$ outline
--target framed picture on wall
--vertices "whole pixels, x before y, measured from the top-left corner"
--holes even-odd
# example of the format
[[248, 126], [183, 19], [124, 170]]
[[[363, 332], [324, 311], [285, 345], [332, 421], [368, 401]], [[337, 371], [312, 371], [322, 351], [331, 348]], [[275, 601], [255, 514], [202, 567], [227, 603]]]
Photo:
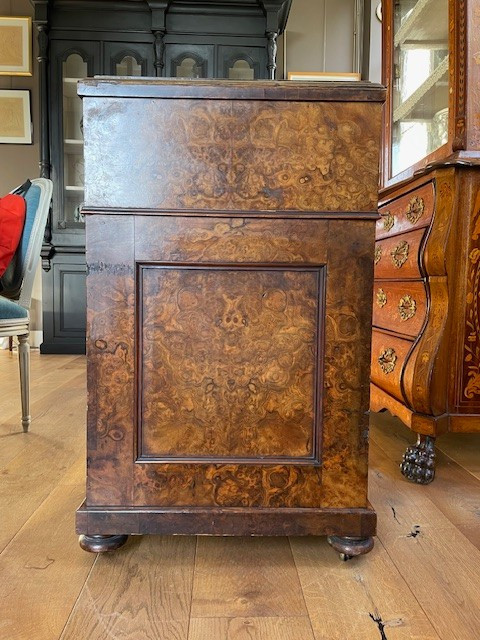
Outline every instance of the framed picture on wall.
[[30, 99], [30, 92], [26, 90], [0, 90], [0, 143], [9, 144], [32, 144]]
[[32, 21], [30, 17], [0, 17], [0, 75], [21, 76], [28, 76], [32, 75], [32, 54], [31, 50], [32, 34]]

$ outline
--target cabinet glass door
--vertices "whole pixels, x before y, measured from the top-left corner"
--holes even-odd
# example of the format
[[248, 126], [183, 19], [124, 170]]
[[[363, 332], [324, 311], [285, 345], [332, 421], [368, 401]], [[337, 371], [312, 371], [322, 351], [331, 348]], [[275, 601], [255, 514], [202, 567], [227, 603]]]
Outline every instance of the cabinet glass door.
[[448, 29], [448, 0], [395, 0], [393, 20], [394, 34], [393, 59], [392, 150], [391, 176], [394, 176], [426, 157], [445, 144], [448, 138], [449, 70]]
[[63, 147], [64, 205], [64, 221], [68, 225], [79, 223], [83, 225], [84, 220], [81, 208], [84, 198], [84, 173], [82, 103], [77, 94], [77, 83], [88, 75], [87, 64], [79, 54], [73, 53], [67, 57], [62, 66], [63, 112]]

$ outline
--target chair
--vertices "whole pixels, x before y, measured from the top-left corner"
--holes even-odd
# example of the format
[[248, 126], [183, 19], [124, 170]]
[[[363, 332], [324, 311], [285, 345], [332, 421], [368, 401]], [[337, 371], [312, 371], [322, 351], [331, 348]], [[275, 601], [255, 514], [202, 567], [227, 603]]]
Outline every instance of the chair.
[[31, 420], [29, 405], [29, 376], [30, 364], [29, 327], [29, 311], [34, 279], [39, 260], [44, 233], [52, 196], [52, 182], [46, 178], [31, 179], [31, 185], [24, 195], [26, 202], [26, 217], [23, 231], [19, 246], [12, 261], [0, 280], [0, 337], [7, 337], [18, 336], [19, 344], [19, 360], [23, 431], [27, 433]]

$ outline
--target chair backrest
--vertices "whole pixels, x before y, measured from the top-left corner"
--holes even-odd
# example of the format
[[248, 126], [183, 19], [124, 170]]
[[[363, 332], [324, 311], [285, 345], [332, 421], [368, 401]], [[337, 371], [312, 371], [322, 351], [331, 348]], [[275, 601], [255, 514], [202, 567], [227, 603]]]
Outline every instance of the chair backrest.
[[31, 186], [24, 195], [26, 202], [26, 218], [21, 240], [14, 257], [1, 279], [1, 285], [0, 290], [2, 295], [17, 302], [23, 307], [28, 309], [30, 305], [34, 279], [39, 261], [43, 238], [52, 196], [53, 184], [51, 180], [44, 178], [31, 179]]

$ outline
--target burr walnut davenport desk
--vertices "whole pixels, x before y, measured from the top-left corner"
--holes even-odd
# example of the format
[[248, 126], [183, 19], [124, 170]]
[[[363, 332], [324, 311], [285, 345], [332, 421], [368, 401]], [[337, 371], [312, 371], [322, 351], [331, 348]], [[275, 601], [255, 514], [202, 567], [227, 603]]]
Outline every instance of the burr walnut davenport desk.
[[76, 513], [82, 548], [100, 552], [122, 545], [128, 534], [165, 533], [239, 535], [328, 534], [333, 547], [349, 556], [370, 550], [376, 517], [367, 500], [367, 460], [371, 308], [381, 112], [384, 90], [374, 84], [202, 81], [97, 78], [80, 83], [84, 112], [87, 249], [88, 458], [87, 499]]

